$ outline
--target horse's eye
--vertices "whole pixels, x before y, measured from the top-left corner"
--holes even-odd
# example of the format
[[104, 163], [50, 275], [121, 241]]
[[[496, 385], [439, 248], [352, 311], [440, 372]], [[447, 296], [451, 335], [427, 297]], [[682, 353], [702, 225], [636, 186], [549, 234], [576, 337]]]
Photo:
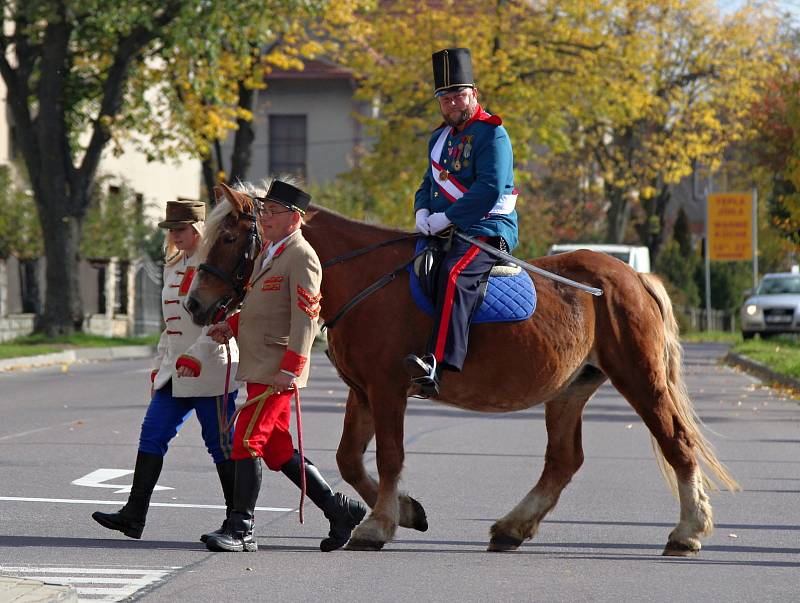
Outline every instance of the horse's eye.
[[225, 243], [228, 244], [234, 243], [237, 240], [238, 236], [236, 235], [224, 235], [222, 238]]

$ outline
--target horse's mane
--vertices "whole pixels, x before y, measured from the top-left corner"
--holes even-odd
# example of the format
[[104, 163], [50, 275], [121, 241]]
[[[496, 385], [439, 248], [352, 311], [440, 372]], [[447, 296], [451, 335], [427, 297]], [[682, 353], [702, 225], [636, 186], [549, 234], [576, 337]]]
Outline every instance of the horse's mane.
[[[204, 226], [204, 231], [201, 243], [198, 249], [199, 259], [200, 263], [205, 261], [210, 250], [219, 236], [222, 225], [226, 217], [234, 211], [234, 207], [226, 197], [218, 200], [215, 206], [207, 217]], [[243, 193], [249, 196], [250, 198], [264, 196], [269, 187], [270, 181], [264, 180], [259, 187], [249, 182], [238, 182], [230, 188], [236, 191]]]
[[[335, 223], [346, 231], [354, 233], [367, 234], [377, 238], [394, 237], [405, 234], [410, 234], [405, 230], [388, 227], [351, 218], [331, 209], [312, 203], [307, 210], [311, 214], [317, 213], [323, 221]], [[228, 199], [221, 198], [207, 217], [204, 226], [203, 238], [197, 252], [200, 262], [204, 262], [220, 233], [224, 219], [234, 211], [234, 207]], [[272, 178], [263, 180], [258, 186], [248, 182], [238, 182], [230, 188], [236, 191], [243, 193], [251, 197], [263, 197], [269, 189]], [[303, 228], [314, 228], [313, 222], [314, 218], [310, 216]], [[281, 177], [283, 181], [295, 185], [295, 179], [290, 177]]]
[[219, 236], [222, 224], [226, 216], [233, 212], [233, 205], [226, 199], [220, 199], [207, 217], [205, 223], [203, 236], [197, 251], [198, 256], [201, 263], [205, 261], [210, 250]]

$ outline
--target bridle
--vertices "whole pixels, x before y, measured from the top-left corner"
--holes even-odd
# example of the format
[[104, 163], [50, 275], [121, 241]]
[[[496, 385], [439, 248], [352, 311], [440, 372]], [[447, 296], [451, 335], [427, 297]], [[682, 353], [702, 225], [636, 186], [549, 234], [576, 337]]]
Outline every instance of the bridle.
[[230, 286], [236, 295], [229, 295], [222, 298], [216, 303], [215, 321], [223, 319], [234, 299], [241, 300], [244, 296], [246, 288], [246, 281], [249, 276], [246, 272], [247, 262], [253, 262], [262, 248], [263, 242], [257, 227], [257, 214], [240, 212], [239, 216], [250, 221], [244, 252], [231, 273], [225, 272], [213, 266], [203, 263], [198, 266], [198, 270], [208, 272]]

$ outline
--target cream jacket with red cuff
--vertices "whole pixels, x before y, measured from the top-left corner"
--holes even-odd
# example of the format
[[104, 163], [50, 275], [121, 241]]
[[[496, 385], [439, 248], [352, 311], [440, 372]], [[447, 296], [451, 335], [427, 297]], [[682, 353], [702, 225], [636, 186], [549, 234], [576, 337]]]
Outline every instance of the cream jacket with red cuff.
[[305, 387], [308, 379], [310, 349], [317, 334], [321, 296], [320, 292], [322, 271], [316, 252], [303, 237], [301, 231], [296, 231], [281, 243], [267, 263], [262, 265], [267, 249], [255, 260], [256, 268], [240, 312], [228, 320], [237, 337], [241, 356], [236, 379], [253, 383], [270, 384], [276, 373], [282, 370], [294, 374], [296, 387]]
[[[206, 335], [208, 328], [195, 325], [183, 304], [197, 269], [196, 255], [189, 259], [183, 258], [164, 268], [162, 295], [162, 311], [166, 327], [160, 339], [152, 377], [154, 389], [159, 389], [172, 379], [172, 395], [176, 397], [216, 396], [224, 394], [227, 368], [227, 357], [224, 345], [218, 344]], [[234, 391], [240, 386], [233, 379], [238, 366], [238, 348], [234, 340], [229, 343], [231, 355], [231, 381], [227, 390]], [[175, 370], [182, 365], [193, 369], [195, 377], [178, 377]]]

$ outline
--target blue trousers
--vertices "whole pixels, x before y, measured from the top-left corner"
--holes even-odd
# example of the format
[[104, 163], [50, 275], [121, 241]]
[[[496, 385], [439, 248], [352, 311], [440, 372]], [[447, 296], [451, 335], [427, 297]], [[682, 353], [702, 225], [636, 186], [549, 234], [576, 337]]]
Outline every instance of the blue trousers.
[[226, 404], [223, 395], [204, 397], [173, 397], [172, 392], [172, 381], [155, 392], [151, 400], [142, 424], [138, 451], [164, 456], [167, 452], [168, 446], [190, 414], [195, 411], [201, 426], [203, 440], [216, 465], [230, 458], [233, 442], [233, 429], [227, 433], [224, 428], [235, 410], [235, 401], [238, 391], [230, 392]]

